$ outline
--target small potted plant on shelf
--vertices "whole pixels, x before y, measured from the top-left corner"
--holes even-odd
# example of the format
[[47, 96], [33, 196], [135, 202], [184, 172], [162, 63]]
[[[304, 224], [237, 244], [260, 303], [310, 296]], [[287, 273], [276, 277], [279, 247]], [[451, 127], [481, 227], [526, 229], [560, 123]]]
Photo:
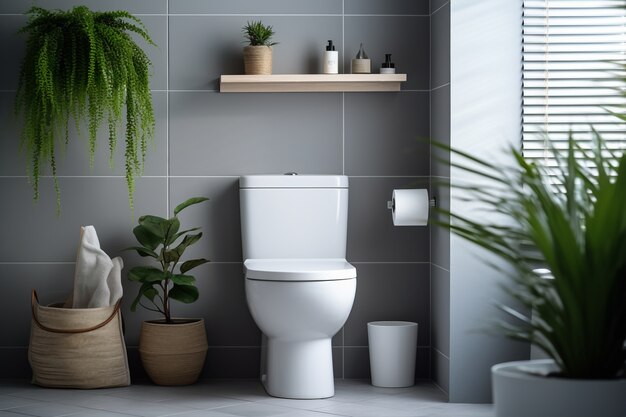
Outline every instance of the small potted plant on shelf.
[[272, 73], [272, 46], [278, 43], [271, 41], [275, 33], [272, 26], [265, 25], [260, 21], [247, 22], [247, 24], [241, 29], [249, 45], [243, 48], [245, 75], [268, 75]]
[[510, 266], [510, 281], [505, 290], [532, 315], [505, 305], [499, 307], [513, 318], [514, 323], [502, 323], [504, 334], [513, 339], [531, 343], [543, 350], [552, 359], [502, 363], [491, 368], [496, 417], [587, 417], [593, 415], [608, 417], [624, 417], [626, 409], [626, 153], [620, 156], [605, 143], [599, 134], [593, 131], [594, 143], [591, 149], [576, 142], [570, 134], [568, 151], [553, 149], [558, 167], [546, 167], [527, 161], [517, 149], [511, 149], [514, 163], [507, 166], [439, 145], [454, 156], [452, 166], [475, 181], [451, 184], [463, 197], [479, 203], [490, 215], [482, 220], [463, 213], [438, 209], [450, 222], [444, 221], [439, 224], [490, 252]]
[[[186, 249], [200, 240], [202, 233], [192, 234], [200, 228], [194, 228], [180, 231], [180, 221], [176, 215], [189, 206], [209, 200], [203, 197], [196, 197], [187, 200], [175, 208], [173, 217], [166, 219], [156, 216], [148, 215], [140, 217], [133, 233], [141, 246], [127, 248], [137, 252], [140, 256], [154, 258], [158, 266], [136, 266], [129, 271], [128, 279], [142, 284], [130, 310], [135, 312], [138, 305], [162, 315], [161, 319], [142, 322], [139, 346], [140, 355], [145, 371], [156, 385], [186, 385], [194, 383], [198, 378], [203, 367], [208, 347], [203, 318], [193, 319], [173, 318], [171, 310], [171, 299], [186, 303], [193, 303], [199, 296], [194, 277], [188, 274], [190, 270], [209, 261], [203, 258], [188, 260], [179, 265]], [[179, 272], [174, 272], [178, 266]]]

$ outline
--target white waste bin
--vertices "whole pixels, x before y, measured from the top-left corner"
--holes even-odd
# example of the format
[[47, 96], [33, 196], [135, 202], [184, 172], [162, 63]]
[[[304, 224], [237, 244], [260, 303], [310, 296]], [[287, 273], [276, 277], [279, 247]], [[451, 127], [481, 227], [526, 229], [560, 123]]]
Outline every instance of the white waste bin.
[[408, 387], [415, 384], [415, 369], [417, 345], [417, 338], [418, 324], [413, 322], [397, 321], [379, 321], [368, 323], [369, 350], [372, 385], [379, 387]]

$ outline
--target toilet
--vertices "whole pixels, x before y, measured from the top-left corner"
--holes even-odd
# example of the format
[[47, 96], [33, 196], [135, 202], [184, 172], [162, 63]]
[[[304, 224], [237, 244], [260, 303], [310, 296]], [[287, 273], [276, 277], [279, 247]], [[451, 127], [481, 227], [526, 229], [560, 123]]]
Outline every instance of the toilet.
[[290, 175], [254, 175], [240, 177], [240, 203], [246, 298], [252, 316], [262, 333], [261, 381], [269, 395], [282, 398], [303, 399], [329, 398], [334, 395], [333, 367], [331, 339], [343, 326], [352, 308], [356, 290], [356, 269], [345, 260], [346, 250], [348, 199], [348, 177], [342, 176]]

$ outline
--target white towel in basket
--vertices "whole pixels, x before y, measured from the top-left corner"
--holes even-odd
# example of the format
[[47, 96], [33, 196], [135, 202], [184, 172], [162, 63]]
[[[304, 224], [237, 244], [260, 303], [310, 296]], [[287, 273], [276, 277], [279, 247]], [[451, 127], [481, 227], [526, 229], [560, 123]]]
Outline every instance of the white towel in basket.
[[111, 258], [101, 249], [95, 228], [91, 226], [81, 227], [81, 235], [76, 262], [72, 308], [96, 308], [114, 305], [122, 296], [123, 292], [121, 281], [121, 271], [123, 267], [122, 257]]

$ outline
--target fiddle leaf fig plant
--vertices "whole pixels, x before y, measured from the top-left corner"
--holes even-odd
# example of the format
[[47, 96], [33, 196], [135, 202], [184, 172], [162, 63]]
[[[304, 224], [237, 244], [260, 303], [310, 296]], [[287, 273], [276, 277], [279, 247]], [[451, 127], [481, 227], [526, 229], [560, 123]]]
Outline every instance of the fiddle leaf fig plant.
[[138, 18], [125, 11], [94, 12], [82, 5], [66, 11], [33, 7], [27, 12], [30, 21], [19, 31], [28, 35], [25, 55], [22, 62], [15, 102], [15, 113], [23, 116], [23, 128], [21, 136], [21, 146], [27, 153], [30, 166], [27, 170], [34, 190], [34, 200], [39, 198], [39, 179], [46, 163], [50, 166], [57, 198], [57, 213], [60, 209], [60, 195], [57, 177], [57, 149], [69, 143], [70, 119], [73, 119], [79, 132], [81, 122], [86, 119], [88, 132], [90, 165], [93, 166], [98, 128], [106, 119], [111, 167], [118, 139], [117, 124], [125, 123], [125, 173], [131, 209], [133, 205], [134, 177], [141, 174], [149, 139], [153, 138], [155, 125], [149, 81], [151, 62], [131, 35], [136, 35], [150, 45], [154, 45], [143, 24]]
[[[188, 260], [180, 263], [186, 249], [200, 240], [202, 236], [201, 232], [193, 234], [200, 229], [197, 227], [180, 231], [180, 222], [177, 216], [182, 210], [188, 207], [209, 200], [204, 197], [195, 197], [187, 200], [176, 207], [174, 211], [174, 216], [168, 219], [150, 215], [141, 216], [138, 220], [138, 225], [133, 229], [133, 233], [140, 245], [126, 249], [135, 251], [142, 257], [152, 257], [158, 266], [136, 266], [130, 270], [128, 276], [129, 280], [141, 283], [139, 291], [131, 306], [131, 311], [135, 311], [138, 305], [155, 312], [162, 314], [166, 323], [170, 324], [174, 322], [171, 315], [170, 301], [174, 299], [183, 303], [192, 303], [198, 299], [199, 294], [195, 284], [195, 277], [187, 273], [193, 269], [210, 261], [203, 258]], [[143, 301], [149, 301], [149, 305], [144, 304]], [[178, 267], [178, 273], [174, 270]]]

